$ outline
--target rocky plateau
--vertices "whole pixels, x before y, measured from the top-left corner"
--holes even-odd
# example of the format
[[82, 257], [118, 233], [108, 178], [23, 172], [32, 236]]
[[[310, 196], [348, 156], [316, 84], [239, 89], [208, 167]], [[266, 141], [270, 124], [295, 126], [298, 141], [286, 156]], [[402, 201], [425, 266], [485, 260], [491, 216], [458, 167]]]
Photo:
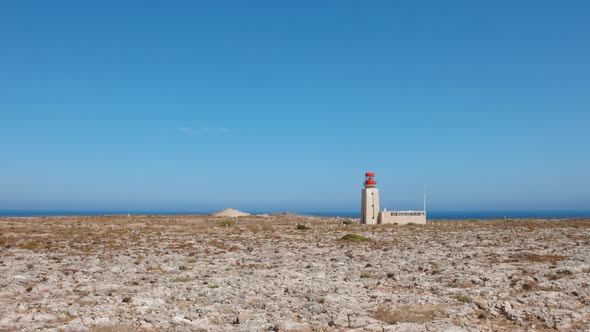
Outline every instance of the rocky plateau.
[[355, 219], [282, 215], [233, 217], [188, 216], [123, 216], [0, 218], [0, 331], [397, 331], [590, 331], [590, 220], [434, 220], [425, 225], [359, 225]]

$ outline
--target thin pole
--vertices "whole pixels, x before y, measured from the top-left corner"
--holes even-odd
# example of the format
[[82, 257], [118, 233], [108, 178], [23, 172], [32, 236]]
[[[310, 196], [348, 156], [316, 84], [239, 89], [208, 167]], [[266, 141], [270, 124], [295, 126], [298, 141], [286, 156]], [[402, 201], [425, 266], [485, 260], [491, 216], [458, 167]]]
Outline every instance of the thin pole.
[[424, 188], [423, 208], [424, 210], [425, 220], [426, 218], [427, 213], [426, 210], [426, 193]]

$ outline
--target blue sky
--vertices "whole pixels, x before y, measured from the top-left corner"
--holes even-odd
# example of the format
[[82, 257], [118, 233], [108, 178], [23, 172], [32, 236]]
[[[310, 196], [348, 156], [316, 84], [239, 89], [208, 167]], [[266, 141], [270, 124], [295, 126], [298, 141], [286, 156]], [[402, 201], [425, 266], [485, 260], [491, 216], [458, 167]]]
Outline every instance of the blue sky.
[[376, 171], [383, 206], [389, 209], [421, 208], [424, 186], [433, 210], [590, 210], [590, 3], [582, 1], [368, 1], [224, 1], [218, 2], [166, 1], [3, 1], [0, 5], [0, 209], [123, 210], [185, 210], [208, 211], [230, 206], [246, 210], [352, 211], [359, 208], [363, 172]]

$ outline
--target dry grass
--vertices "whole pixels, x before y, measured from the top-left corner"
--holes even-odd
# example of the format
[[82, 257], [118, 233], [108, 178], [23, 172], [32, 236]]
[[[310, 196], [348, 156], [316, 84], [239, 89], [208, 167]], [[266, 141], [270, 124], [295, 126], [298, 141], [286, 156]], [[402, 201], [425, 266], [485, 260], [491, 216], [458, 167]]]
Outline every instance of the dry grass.
[[524, 261], [538, 263], [549, 263], [553, 264], [559, 261], [561, 261], [567, 258], [566, 256], [556, 255], [545, 255], [529, 253], [522, 253], [510, 256], [512, 261]]
[[[152, 246], [178, 253], [196, 252], [200, 246], [196, 238], [208, 237], [209, 252], [215, 254], [255, 246], [261, 241], [283, 240], [288, 235], [290, 243], [304, 242], [310, 239], [300, 239], [303, 224], [319, 231], [311, 235], [319, 241], [323, 229], [353, 234], [344, 236], [343, 242], [352, 243], [357, 242], [366, 244], [371, 250], [388, 250], [397, 246], [396, 236], [400, 229], [389, 225], [378, 225], [370, 229], [370, 236], [375, 238], [368, 241], [368, 237], [356, 236], [355, 232], [367, 232], [368, 228], [357, 225], [343, 226], [341, 219], [328, 220], [321, 223], [314, 223], [313, 219], [297, 216], [287, 215], [266, 217], [263, 224], [258, 217], [243, 217], [237, 223], [231, 220], [213, 221], [208, 216], [177, 216], [173, 217], [151, 216], [135, 216], [53, 217], [29, 219], [0, 219], [0, 247], [8, 247], [26, 249], [39, 252], [56, 251], [63, 251], [67, 253], [88, 255], [111, 256], [122, 250], [140, 245]], [[416, 232], [438, 234], [448, 232], [492, 230], [499, 228], [507, 229], [516, 229], [523, 234], [545, 229], [549, 226], [553, 229], [575, 229], [590, 227], [590, 220], [531, 220], [501, 220], [455, 221], [434, 221], [428, 225], [407, 227], [402, 231], [410, 235]], [[560, 255], [548, 255], [532, 252], [528, 254], [522, 253], [502, 258], [491, 259], [490, 262], [520, 262], [553, 263], [568, 258]], [[228, 240], [228, 236], [245, 233], [250, 234], [252, 243], [245, 243], [239, 238]], [[554, 233], [542, 233], [539, 240], [551, 242]], [[467, 248], [481, 246], [476, 242], [464, 244]], [[590, 241], [587, 237], [578, 236], [574, 241]], [[499, 242], [510, 241], [510, 238], [500, 238]], [[496, 244], [489, 241], [484, 246]], [[239, 242], [242, 246], [236, 246]]]
[[373, 314], [372, 317], [388, 324], [405, 323], [425, 323], [433, 321], [442, 311], [438, 306], [430, 305], [412, 305], [414, 306], [406, 305], [393, 308], [381, 305], [377, 308]]
[[[302, 261], [308, 259], [311, 252], [334, 258], [331, 262], [337, 269], [338, 264], [358, 265], [360, 269], [352, 276], [352, 282], [361, 282], [368, 290], [373, 287], [390, 292], [411, 293], [419, 297], [428, 290], [401, 288], [397, 280], [403, 280], [405, 274], [417, 274], [429, 281], [462, 289], [478, 288], [483, 284], [476, 278], [455, 278], [451, 272], [468, 264], [479, 266], [483, 269], [492, 268], [494, 262], [504, 263], [500, 268], [513, 272], [509, 292], [515, 295], [528, 292], [556, 290], [560, 283], [547, 281], [577, 277], [563, 268], [564, 264], [550, 268], [541, 264], [551, 264], [570, 259], [562, 246], [579, 246], [581, 250], [590, 243], [589, 231], [580, 229], [590, 227], [590, 220], [549, 221], [537, 220], [522, 220], [434, 221], [428, 225], [400, 227], [392, 225], [360, 226], [356, 224], [343, 225], [342, 219], [317, 219], [294, 216], [244, 217], [237, 222], [221, 221], [202, 216], [153, 217], [149, 216], [101, 216], [95, 217], [64, 217], [25, 219], [0, 218], [0, 263], [9, 255], [29, 255], [15, 250], [1, 250], [2, 247], [57, 254], [47, 256], [60, 262], [61, 257], [92, 255], [109, 260], [118, 255], [130, 255], [139, 272], [146, 274], [147, 278], [133, 284], [143, 286], [149, 283], [189, 283], [202, 285], [197, 272], [176, 274], [175, 265], [182, 271], [205, 269], [209, 261], [209, 256], [232, 252], [230, 261], [223, 256], [223, 269], [231, 273], [251, 273], [255, 270], [275, 271], [283, 267], [279, 254], [285, 250], [298, 254]], [[442, 307], [432, 305], [398, 306], [388, 302], [371, 312], [372, 317], [387, 323], [426, 323], [446, 316]], [[401, 271], [394, 274], [372, 262], [376, 270], [361, 270], [372, 255], [406, 255], [417, 258], [415, 264], [400, 265]], [[422, 258], [421, 242], [424, 238], [439, 251], [431, 258]], [[90, 330], [96, 332], [123, 331], [146, 331], [124, 326], [100, 326]], [[226, 283], [215, 280], [219, 283], [203, 284], [213, 292], [220, 293], [231, 291]], [[77, 270], [64, 265], [56, 269], [70, 279], [76, 279]], [[444, 294], [445, 298], [455, 303], [451, 306], [459, 307], [470, 300]], [[164, 257], [168, 254], [180, 255], [182, 262], [149, 259]], [[26, 296], [32, 297], [38, 289], [28, 284]], [[253, 259], [262, 251], [270, 253], [264, 261]], [[449, 239], [461, 239], [461, 246], [453, 246]], [[61, 319], [68, 320], [73, 318], [64, 315]], [[349, 233], [340, 242], [338, 237]], [[221, 270], [219, 264], [211, 269]], [[496, 318], [485, 317], [487, 322]], [[582, 273], [590, 273], [589, 268]]]
[[521, 287], [525, 291], [535, 291], [539, 289], [539, 283], [535, 281], [526, 281], [528, 282], [524, 282]]
[[303, 224], [297, 224], [296, 227], [297, 230], [309, 230], [312, 228], [308, 226]]
[[90, 329], [89, 332], [136, 332], [147, 331], [149, 330], [141, 329], [136, 329], [125, 326], [115, 325], [110, 325], [108, 326], [97, 326]]
[[147, 272], [162, 274], [164, 274], [167, 272], [159, 266], [149, 266], [145, 268]]

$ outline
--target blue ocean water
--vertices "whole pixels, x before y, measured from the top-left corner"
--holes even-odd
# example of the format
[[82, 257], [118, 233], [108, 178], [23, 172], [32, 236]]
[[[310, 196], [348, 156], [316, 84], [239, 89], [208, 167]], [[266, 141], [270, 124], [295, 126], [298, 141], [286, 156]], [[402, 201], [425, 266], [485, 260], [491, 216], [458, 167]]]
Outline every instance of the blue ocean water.
[[[562, 210], [560, 211], [428, 211], [428, 219], [480, 219], [503, 218], [549, 218], [553, 219], [576, 218], [590, 218], [590, 211], [582, 211]], [[9, 217], [61, 216], [87, 216], [110, 215], [176, 215], [199, 214], [207, 214], [214, 211], [141, 211], [103, 210], [97, 211], [43, 210], [0, 210], [0, 216]], [[328, 212], [322, 211], [290, 211], [290, 213], [295, 213], [304, 215], [360, 218], [360, 211], [332, 211]], [[247, 211], [255, 214], [262, 213], [276, 213], [278, 212], [258, 211]]]

